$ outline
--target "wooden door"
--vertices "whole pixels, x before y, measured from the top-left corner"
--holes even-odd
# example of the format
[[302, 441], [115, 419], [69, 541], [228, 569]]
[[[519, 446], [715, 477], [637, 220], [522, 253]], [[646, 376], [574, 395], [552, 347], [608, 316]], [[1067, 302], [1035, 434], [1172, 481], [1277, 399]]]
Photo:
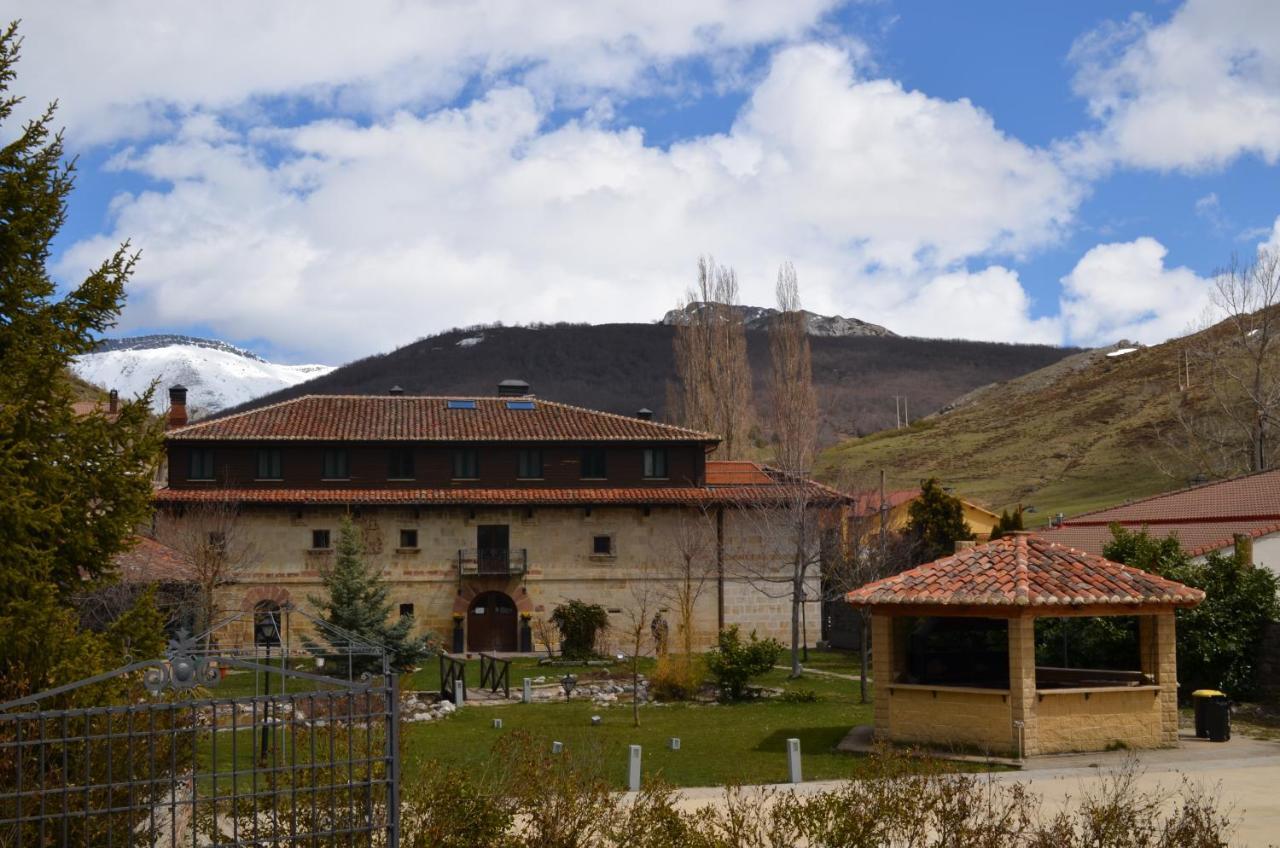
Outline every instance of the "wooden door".
[[517, 613], [514, 601], [505, 593], [492, 591], [480, 594], [472, 601], [467, 618], [467, 650], [472, 651], [497, 651], [508, 652], [517, 650]]
[[477, 562], [479, 574], [509, 574], [509, 525], [478, 525], [477, 530]]

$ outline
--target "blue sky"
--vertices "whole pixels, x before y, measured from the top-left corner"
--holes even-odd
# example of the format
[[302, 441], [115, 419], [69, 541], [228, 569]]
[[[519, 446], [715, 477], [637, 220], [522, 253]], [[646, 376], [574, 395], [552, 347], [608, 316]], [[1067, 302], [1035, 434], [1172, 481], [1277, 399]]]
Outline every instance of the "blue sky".
[[691, 0], [676, 12], [606, 4], [514, 3], [486, 8], [337, 3], [90, 5], [74, 16], [19, 1], [26, 41], [17, 89], [36, 103], [57, 96], [81, 173], [54, 269], [67, 282], [125, 237], [144, 251], [119, 334], [164, 331], [218, 336], [283, 360], [336, 362], [385, 350], [450, 326], [480, 322], [653, 320], [683, 296], [700, 252], [737, 269], [745, 302], [769, 303], [777, 264], [795, 262], [806, 306], [879, 322], [906, 334], [1103, 345], [1123, 337], [1156, 343], [1204, 319], [1214, 269], [1276, 239], [1276, 158], [1280, 153], [1280, 10], [1260, 0], [1172, 3], [971, 3]]

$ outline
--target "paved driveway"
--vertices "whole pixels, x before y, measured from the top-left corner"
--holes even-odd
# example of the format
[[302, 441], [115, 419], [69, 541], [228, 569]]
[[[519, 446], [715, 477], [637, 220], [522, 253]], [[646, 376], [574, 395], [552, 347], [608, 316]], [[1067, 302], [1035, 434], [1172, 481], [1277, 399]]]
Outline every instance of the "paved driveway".
[[[1140, 790], [1177, 792], [1185, 779], [1216, 792], [1238, 821], [1231, 845], [1253, 847], [1280, 846], [1280, 743], [1237, 737], [1226, 743], [1210, 743], [1187, 735], [1178, 748], [1136, 753], [1116, 752], [1038, 757], [1027, 760], [1022, 770], [991, 774], [993, 780], [1022, 782], [1044, 799], [1041, 809], [1047, 816], [1059, 811], [1068, 800], [1098, 787], [1105, 775], [1122, 765], [1128, 757], [1136, 757], [1142, 772], [1136, 781]], [[683, 789], [681, 807], [694, 808], [718, 802], [724, 790], [717, 788]], [[793, 787], [800, 794], [814, 793], [839, 786], [839, 781], [814, 781]], [[777, 789], [793, 788], [780, 784]]]

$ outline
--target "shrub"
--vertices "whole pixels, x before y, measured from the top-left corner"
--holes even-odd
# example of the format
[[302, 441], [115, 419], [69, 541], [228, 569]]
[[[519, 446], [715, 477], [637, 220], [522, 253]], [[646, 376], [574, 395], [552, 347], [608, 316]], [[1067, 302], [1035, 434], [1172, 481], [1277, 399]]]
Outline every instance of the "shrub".
[[650, 694], [659, 701], [681, 701], [690, 699], [697, 691], [700, 681], [700, 677], [695, 660], [689, 656], [665, 654], [659, 657], [655, 667], [649, 676]]
[[549, 618], [561, 633], [561, 651], [563, 656], [571, 658], [588, 658], [594, 656], [597, 637], [609, 626], [608, 614], [604, 607], [597, 604], [589, 604], [576, 599], [557, 606]]
[[791, 703], [813, 703], [817, 701], [818, 697], [816, 691], [809, 689], [798, 688], [784, 691], [780, 698], [781, 701]]
[[718, 650], [708, 655], [707, 662], [708, 669], [719, 687], [722, 700], [739, 700], [744, 696], [748, 682], [753, 678], [769, 671], [778, 660], [783, 648], [777, 640], [770, 638], [760, 640], [753, 630], [747, 642], [742, 641], [738, 625], [735, 625], [721, 632], [718, 641]]
[[466, 770], [455, 767], [422, 769], [416, 773], [417, 779], [406, 782], [402, 793], [401, 814], [402, 847], [407, 848], [466, 848], [504, 844], [514, 820], [514, 802], [505, 795], [485, 790], [480, 781]]
[[1244, 699], [1256, 694], [1256, 662], [1267, 623], [1280, 617], [1277, 577], [1267, 569], [1243, 565], [1236, 557], [1211, 554], [1202, 562], [1193, 561], [1182, 549], [1176, 537], [1157, 539], [1144, 532], [1131, 532], [1117, 526], [1112, 528], [1114, 538], [1104, 549], [1105, 557], [1205, 590], [1206, 600], [1195, 608], [1177, 610], [1177, 679], [1184, 693], [1199, 688], [1219, 688], [1236, 698]]

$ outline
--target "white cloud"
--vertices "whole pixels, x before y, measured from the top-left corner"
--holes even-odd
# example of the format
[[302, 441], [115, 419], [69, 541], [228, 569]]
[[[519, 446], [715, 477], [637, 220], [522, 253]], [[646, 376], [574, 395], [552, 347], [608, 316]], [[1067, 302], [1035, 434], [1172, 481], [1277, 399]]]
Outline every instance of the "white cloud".
[[1078, 69], [1074, 85], [1099, 123], [1098, 130], [1082, 135], [1068, 149], [1067, 157], [1085, 168], [1103, 168], [1115, 164], [1166, 170], [1198, 170], [1221, 167], [1241, 155], [1255, 154], [1270, 164], [1280, 159], [1280, 5], [1272, 0], [1189, 0], [1166, 21], [1158, 24], [1141, 14], [1100, 28], [1079, 39], [1071, 52]]
[[[400, 111], [367, 124], [328, 119], [241, 132], [204, 114], [186, 118], [172, 138], [118, 156], [116, 164], [158, 182], [162, 188], [115, 200], [111, 232], [72, 247], [58, 267], [68, 277], [88, 266], [126, 236], [143, 250], [123, 328], [200, 323], [231, 339], [267, 338], [303, 357], [330, 361], [390, 348], [441, 327], [493, 320], [647, 320], [663, 313], [691, 279], [694, 257], [708, 250], [740, 270], [746, 302], [770, 303], [776, 265], [791, 257], [799, 267], [807, 307], [880, 321], [907, 333], [1054, 341], [1054, 324], [1029, 319], [1029, 303], [1015, 275], [999, 265], [970, 274], [956, 271], [966, 263], [1022, 253], [1053, 242], [1070, 221], [1081, 191], [1047, 155], [1001, 133], [986, 114], [966, 101], [940, 101], [887, 80], [860, 78], [847, 51], [806, 43], [780, 50], [730, 130], [656, 149], [633, 127], [604, 127], [589, 119], [549, 126], [549, 104], [526, 86], [500, 86], [463, 108]], [[980, 328], [958, 328], [956, 319], [975, 304], [999, 318]]]
[[1062, 281], [1061, 313], [1068, 335], [1074, 342], [1093, 345], [1104, 345], [1123, 339], [1148, 343], [1158, 343], [1191, 330], [1206, 311], [1211, 282], [1185, 267], [1167, 268], [1164, 262], [1168, 250], [1155, 239], [1144, 237], [1130, 242], [1099, 245], [1089, 250]]
[[837, 0], [687, 0], [678, 4], [607, 1], [587, 3], [551, 0], [504, 2], [408, 3], [397, 0], [278, 0], [266, 3], [255, 0], [172, 0], [159, 4], [145, 0], [65, 0], [17, 0], [6, 5], [6, 18], [21, 18], [25, 47], [21, 73], [29, 110], [58, 98], [74, 144], [139, 137], [170, 128], [193, 110], [235, 110], [256, 118], [254, 98], [293, 97], [342, 111], [386, 115], [401, 107], [420, 107], [450, 101], [470, 79], [517, 81], [545, 99], [589, 105], [604, 91], [635, 93], [680, 85], [679, 62], [704, 58], [728, 73], [750, 48], [801, 38], [820, 22]]

